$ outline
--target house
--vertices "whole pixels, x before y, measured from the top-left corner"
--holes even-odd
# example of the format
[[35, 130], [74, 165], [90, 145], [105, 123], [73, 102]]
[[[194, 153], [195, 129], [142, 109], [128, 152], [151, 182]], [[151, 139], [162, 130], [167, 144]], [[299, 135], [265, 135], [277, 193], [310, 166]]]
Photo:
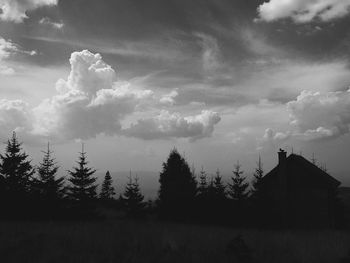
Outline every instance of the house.
[[278, 153], [278, 165], [263, 177], [261, 184], [261, 190], [268, 206], [267, 211], [275, 222], [281, 225], [288, 226], [303, 226], [307, 227], [314, 226], [334, 226], [336, 219], [337, 195], [337, 189], [340, 184], [340, 182], [321, 169], [311, 162], [299, 155], [291, 154], [287, 157], [287, 153], [281, 149]]

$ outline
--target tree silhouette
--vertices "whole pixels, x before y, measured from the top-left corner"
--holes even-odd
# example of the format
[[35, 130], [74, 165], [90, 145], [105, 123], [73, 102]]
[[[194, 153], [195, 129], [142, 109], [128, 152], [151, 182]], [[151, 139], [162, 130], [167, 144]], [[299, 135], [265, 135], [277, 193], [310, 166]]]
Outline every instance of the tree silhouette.
[[260, 155], [257, 164], [257, 166], [253, 175], [254, 177], [252, 183], [252, 195], [254, 196], [258, 196], [261, 189], [262, 179], [264, 175], [263, 165], [261, 159]]
[[48, 143], [46, 151], [43, 151], [44, 154], [42, 162], [39, 165], [37, 169], [38, 173], [38, 180], [37, 178], [38, 184], [39, 192], [42, 197], [47, 200], [55, 200], [59, 199], [63, 197], [65, 188], [64, 187], [64, 177], [56, 178], [57, 172], [59, 167], [52, 156], [53, 151], [51, 151]]
[[208, 189], [207, 175], [205, 171], [204, 170], [203, 166], [202, 166], [199, 176], [198, 194], [203, 196], [204, 195], [205, 195]]
[[214, 178], [214, 187], [216, 199], [217, 198], [222, 200], [226, 198], [226, 188], [223, 182], [222, 181], [222, 177], [220, 173], [219, 169], [217, 169], [216, 174]]
[[112, 178], [109, 171], [107, 171], [103, 181], [101, 190], [100, 195], [100, 199], [103, 200], [111, 200], [115, 197], [113, 197], [115, 194], [115, 190], [112, 184], [113, 183]]
[[12, 138], [8, 140], [4, 156], [3, 154], [0, 155], [0, 175], [3, 177], [6, 190], [7, 193], [13, 196], [30, 192], [33, 181], [33, 177], [32, 177], [35, 172], [35, 170], [31, 164], [31, 161], [27, 159], [28, 155], [24, 152], [23, 152], [21, 147], [22, 143], [19, 142], [15, 132], [13, 132]]
[[232, 183], [228, 183], [229, 189], [228, 193], [231, 198], [236, 201], [241, 201], [245, 200], [248, 194], [247, 191], [249, 184], [245, 182], [246, 178], [242, 176], [244, 172], [241, 170], [241, 166], [238, 161], [237, 164], [234, 166], [233, 177], [231, 177]]
[[136, 217], [141, 215], [142, 211], [146, 204], [143, 202], [144, 198], [144, 197], [141, 192], [140, 189], [137, 176], [136, 176], [133, 181], [130, 173], [128, 184], [127, 182], [127, 184], [125, 188], [125, 190], [121, 198], [122, 203], [127, 212], [128, 216]]
[[95, 184], [96, 178], [91, 176], [97, 171], [95, 169], [87, 167], [88, 162], [86, 160], [86, 152], [84, 152], [84, 147], [82, 147], [82, 152], [80, 152], [79, 160], [77, 161], [78, 167], [73, 167], [73, 171], [67, 171], [70, 176], [69, 180], [73, 185], [69, 188], [70, 192], [69, 194], [72, 199], [78, 201], [87, 201], [96, 198], [96, 191], [97, 185]]
[[160, 186], [158, 197], [158, 201], [159, 203], [161, 216], [171, 218], [180, 218], [187, 217], [196, 195], [197, 189], [197, 184], [194, 176], [191, 172], [190, 168], [187, 162], [178, 152], [175, 148], [170, 153], [167, 161], [163, 163], [163, 168], [159, 178]]

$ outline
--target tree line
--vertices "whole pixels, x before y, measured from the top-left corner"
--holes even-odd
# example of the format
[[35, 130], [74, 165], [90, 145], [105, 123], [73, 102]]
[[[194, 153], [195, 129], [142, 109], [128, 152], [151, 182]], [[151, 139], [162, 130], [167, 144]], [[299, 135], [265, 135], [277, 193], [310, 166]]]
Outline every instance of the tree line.
[[264, 196], [261, 181], [264, 175], [263, 165], [260, 156], [257, 164], [252, 181], [248, 182], [239, 162], [235, 163], [230, 181], [225, 184], [218, 168], [214, 176], [208, 176], [203, 168], [197, 173], [194, 167], [191, 168], [185, 158], [174, 148], [163, 165], [159, 177], [160, 186], [156, 200], [146, 202], [140, 188], [138, 177], [130, 176], [123, 193], [117, 198], [110, 171], [106, 172], [98, 195], [97, 190], [97, 179], [94, 175], [96, 170], [88, 166], [87, 155], [83, 147], [73, 168], [67, 171], [67, 177], [58, 176], [59, 167], [48, 144], [41, 161], [38, 166], [33, 166], [29, 157], [22, 149], [22, 145], [14, 132], [12, 136], [7, 142], [4, 154], [0, 154], [0, 198], [1, 212], [0, 217], [4, 218], [27, 219], [78, 219], [97, 218], [101, 215], [97, 212], [100, 207], [122, 212], [125, 217], [139, 218], [151, 216], [166, 220], [173, 220], [208, 223], [262, 226], [273, 219], [273, 214], [270, 210], [271, 206]]

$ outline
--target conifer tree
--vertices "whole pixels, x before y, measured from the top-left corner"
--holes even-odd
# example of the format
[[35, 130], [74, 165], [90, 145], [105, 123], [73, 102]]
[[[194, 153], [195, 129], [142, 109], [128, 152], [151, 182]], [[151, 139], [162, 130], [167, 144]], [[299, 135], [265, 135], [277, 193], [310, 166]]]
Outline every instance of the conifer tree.
[[28, 159], [28, 155], [23, 151], [21, 147], [22, 143], [19, 142], [15, 132], [13, 132], [12, 138], [8, 140], [4, 156], [3, 154], [0, 155], [0, 174], [4, 180], [4, 184], [6, 192], [14, 196], [19, 195], [24, 193], [28, 193], [32, 190], [33, 178], [32, 176], [35, 172], [35, 170]]
[[82, 152], [80, 152], [79, 160], [77, 161], [78, 167], [73, 167], [73, 171], [67, 171], [70, 176], [69, 181], [73, 184], [70, 188], [70, 192], [69, 194], [72, 199], [78, 201], [87, 201], [96, 198], [96, 191], [97, 185], [95, 184], [96, 178], [91, 176], [97, 171], [95, 169], [87, 167], [86, 152], [84, 152], [84, 148], [82, 145]]
[[195, 198], [197, 191], [197, 185], [195, 177], [193, 175], [187, 162], [178, 152], [175, 148], [170, 153], [167, 161], [163, 164], [163, 168], [160, 174], [160, 189], [158, 195], [158, 202], [160, 206], [160, 211], [163, 217], [182, 217], [188, 215], [191, 205]]
[[202, 166], [199, 176], [199, 182], [198, 191], [200, 195], [205, 195], [208, 189], [207, 175], [205, 171], [204, 170], [203, 166]]
[[105, 200], [111, 200], [115, 197], [113, 197], [115, 194], [115, 190], [112, 184], [113, 183], [112, 178], [109, 171], [107, 171], [103, 181], [101, 190], [100, 195], [100, 199]]
[[59, 167], [52, 156], [53, 151], [51, 151], [48, 143], [46, 151], [43, 151], [44, 155], [42, 162], [39, 165], [37, 169], [38, 173], [38, 180], [37, 178], [38, 184], [39, 192], [42, 197], [47, 200], [56, 200], [62, 198], [64, 194], [64, 177], [56, 177]]
[[129, 180], [125, 188], [125, 190], [122, 196], [121, 195], [121, 200], [129, 216], [139, 216], [146, 204], [143, 202], [144, 198], [144, 197], [141, 192], [140, 189], [137, 176], [132, 180], [131, 174], [130, 172]]
[[228, 184], [229, 188], [229, 192], [228, 193], [233, 200], [237, 201], [241, 201], [245, 200], [248, 194], [247, 191], [249, 184], [244, 181], [246, 181], [246, 177], [242, 176], [244, 172], [241, 170], [241, 166], [238, 161], [237, 164], [234, 166], [233, 177], [231, 177], [232, 183], [230, 184], [231, 183]]
[[253, 175], [254, 177], [252, 183], [252, 194], [254, 195], [258, 195], [260, 190], [261, 190], [261, 182], [264, 175], [263, 165], [261, 159], [260, 155], [258, 161], [257, 166]]
[[220, 173], [219, 169], [217, 169], [216, 174], [214, 178], [214, 182], [215, 196], [219, 199], [225, 199], [226, 197], [226, 188], [223, 182], [222, 181], [222, 177]]

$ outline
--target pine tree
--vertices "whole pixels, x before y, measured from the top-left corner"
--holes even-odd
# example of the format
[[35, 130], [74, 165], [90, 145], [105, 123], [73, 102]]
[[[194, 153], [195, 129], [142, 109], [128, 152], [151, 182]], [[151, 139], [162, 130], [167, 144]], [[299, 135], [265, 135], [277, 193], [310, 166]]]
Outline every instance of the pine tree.
[[175, 148], [170, 153], [167, 161], [163, 164], [163, 168], [160, 174], [160, 189], [158, 195], [158, 201], [160, 208], [161, 215], [165, 217], [186, 217], [189, 213], [197, 192], [197, 185], [196, 180], [187, 162], [178, 152]]
[[32, 190], [33, 178], [32, 176], [35, 172], [35, 170], [28, 159], [28, 155], [22, 151], [21, 144], [18, 140], [15, 132], [13, 132], [12, 138], [8, 140], [6, 148], [4, 155], [0, 155], [0, 174], [4, 180], [4, 183], [6, 192], [14, 196], [26, 193], [28, 193]]
[[121, 198], [122, 203], [126, 210], [129, 216], [134, 216], [132, 217], [139, 216], [142, 212], [142, 211], [146, 204], [143, 202], [144, 198], [144, 197], [141, 192], [140, 189], [137, 176], [136, 176], [133, 181], [130, 172], [129, 180], [125, 188], [125, 190]]
[[37, 178], [38, 184], [39, 192], [42, 197], [47, 200], [56, 200], [62, 198], [64, 194], [64, 177], [56, 178], [57, 172], [59, 167], [52, 156], [53, 151], [51, 151], [48, 142], [47, 150], [43, 151], [44, 155], [42, 162], [39, 165], [37, 169], [38, 173], [38, 180]]
[[261, 158], [259, 155], [259, 159], [257, 165], [257, 166], [253, 175], [254, 177], [253, 181], [252, 182], [252, 194], [254, 195], [258, 195], [258, 194], [261, 189], [261, 185], [262, 179], [264, 175], [263, 165], [262, 164]]
[[199, 176], [199, 184], [198, 189], [199, 195], [205, 195], [208, 189], [207, 175], [205, 171], [204, 170], [203, 166], [202, 166]]
[[115, 197], [113, 197], [115, 194], [115, 190], [111, 183], [113, 183], [112, 178], [109, 171], [107, 171], [103, 181], [101, 190], [100, 195], [100, 199], [105, 200], [111, 200]]
[[86, 152], [84, 152], [84, 147], [82, 147], [82, 152], [80, 152], [79, 160], [77, 161], [78, 167], [73, 167], [73, 171], [67, 171], [70, 176], [69, 181], [73, 184], [70, 188], [70, 196], [73, 200], [80, 201], [87, 201], [96, 198], [96, 191], [97, 185], [95, 184], [96, 178], [91, 176], [97, 171], [95, 169], [87, 167], [88, 162], [86, 160]]
[[241, 201], [245, 200], [248, 194], [247, 191], [249, 184], [245, 182], [246, 178], [242, 176], [244, 172], [241, 170], [241, 166], [238, 161], [237, 163], [234, 167], [234, 171], [233, 172], [234, 176], [232, 178], [231, 176], [232, 183], [228, 184], [229, 188], [229, 192], [228, 193], [233, 200], [237, 201]]
[[219, 199], [225, 199], [226, 197], [226, 188], [223, 182], [222, 181], [222, 177], [220, 173], [219, 169], [217, 169], [216, 174], [214, 178], [214, 182], [215, 196]]

